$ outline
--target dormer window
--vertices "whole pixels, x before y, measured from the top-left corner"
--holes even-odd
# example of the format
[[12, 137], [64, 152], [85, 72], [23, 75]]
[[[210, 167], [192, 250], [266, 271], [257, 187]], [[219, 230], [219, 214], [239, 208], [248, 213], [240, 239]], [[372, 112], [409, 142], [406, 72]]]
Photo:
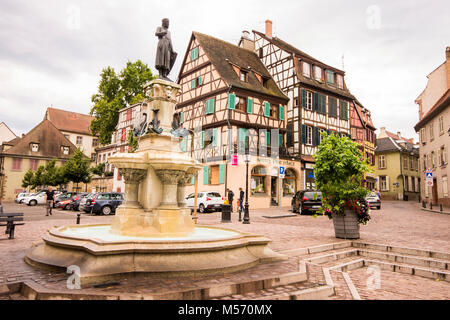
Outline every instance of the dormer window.
[[337, 77], [337, 85], [339, 89], [344, 89], [343, 78], [343, 76], [338, 74]]
[[314, 66], [314, 76], [315, 80], [320, 81], [322, 81], [322, 69], [320, 67], [316, 66]]
[[304, 76], [310, 78], [311, 76], [311, 67], [309, 63], [303, 62], [302, 63], [302, 72]]
[[62, 153], [65, 155], [69, 155], [70, 148], [66, 146], [62, 146], [61, 149], [62, 149]]
[[38, 152], [39, 150], [39, 144], [37, 143], [31, 143], [30, 147], [32, 152]]
[[247, 82], [248, 80], [248, 72], [243, 70], [240, 70], [240, 80], [244, 82]]
[[335, 86], [333, 85], [335, 85], [334, 72], [330, 70], [327, 70], [326, 73], [327, 84]]
[[263, 87], [268, 88], [268, 85], [269, 79], [264, 77], [263, 76], [262, 81]]

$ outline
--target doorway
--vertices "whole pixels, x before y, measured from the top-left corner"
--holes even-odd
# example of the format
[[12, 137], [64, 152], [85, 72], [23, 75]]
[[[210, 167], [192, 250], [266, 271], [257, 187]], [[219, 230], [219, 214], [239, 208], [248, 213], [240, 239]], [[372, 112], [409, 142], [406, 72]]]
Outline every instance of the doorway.
[[437, 183], [437, 179], [435, 178], [433, 179], [432, 196], [432, 203], [436, 205], [438, 204], [438, 194]]
[[272, 176], [271, 177], [271, 206], [278, 206], [278, 189], [277, 187], [278, 177]]

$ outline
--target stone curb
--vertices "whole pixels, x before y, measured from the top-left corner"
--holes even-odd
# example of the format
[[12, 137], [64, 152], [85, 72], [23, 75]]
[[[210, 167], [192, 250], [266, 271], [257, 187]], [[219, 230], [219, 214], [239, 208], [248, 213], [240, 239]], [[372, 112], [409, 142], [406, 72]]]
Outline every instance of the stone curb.
[[438, 210], [434, 210], [428, 209], [422, 207], [421, 209], [422, 211], [426, 211], [430, 212], [443, 214], [450, 215], [450, 212], [442, 211]]

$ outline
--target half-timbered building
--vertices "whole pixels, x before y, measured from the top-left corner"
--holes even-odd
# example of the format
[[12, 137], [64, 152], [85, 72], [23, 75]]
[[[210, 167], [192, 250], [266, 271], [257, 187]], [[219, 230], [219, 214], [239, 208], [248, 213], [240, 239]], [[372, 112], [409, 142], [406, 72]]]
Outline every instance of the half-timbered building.
[[300, 158], [302, 163], [302, 171], [304, 175], [302, 179], [304, 189], [315, 189], [314, 164], [313, 157], [321, 140], [321, 132], [325, 131], [329, 133], [333, 132], [341, 136], [351, 136], [351, 126], [350, 115], [356, 99], [347, 88], [345, 81], [345, 72], [322, 62], [278, 38], [272, 35], [272, 21], [266, 20], [266, 33], [254, 31], [254, 50], [266, 67], [280, 88], [290, 99], [287, 108], [286, 122], [287, 136], [286, 143], [287, 151], [296, 158]]
[[[179, 73], [178, 82], [181, 86], [175, 115], [184, 128], [189, 129], [192, 134], [181, 141], [181, 148], [188, 152], [204, 163], [203, 170], [199, 176], [199, 191], [215, 191], [224, 196], [228, 187], [238, 196], [240, 187], [246, 188], [244, 154], [252, 155], [249, 173], [249, 205], [254, 208], [262, 208], [274, 205], [288, 205], [299, 184], [300, 172], [299, 163], [287, 158], [285, 147], [286, 137], [286, 106], [289, 99], [283, 93], [253, 50], [238, 46], [204, 34], [193, 32]], [[279, 165], [286, 167], [286, 179], [278, 179]]]

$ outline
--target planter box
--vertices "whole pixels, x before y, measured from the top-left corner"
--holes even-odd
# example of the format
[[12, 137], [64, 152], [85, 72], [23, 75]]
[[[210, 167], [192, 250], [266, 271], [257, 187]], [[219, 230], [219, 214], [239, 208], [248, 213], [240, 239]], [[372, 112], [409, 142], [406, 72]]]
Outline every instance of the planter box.
[[360, 239], [360, 229], [357, 215], [354, 211], [350, 210], [345, 210], [343, 215], [337, 215], [334, 213], [332, 213], [332, 218], [334, 226], [336, 238], [345, 239]]

